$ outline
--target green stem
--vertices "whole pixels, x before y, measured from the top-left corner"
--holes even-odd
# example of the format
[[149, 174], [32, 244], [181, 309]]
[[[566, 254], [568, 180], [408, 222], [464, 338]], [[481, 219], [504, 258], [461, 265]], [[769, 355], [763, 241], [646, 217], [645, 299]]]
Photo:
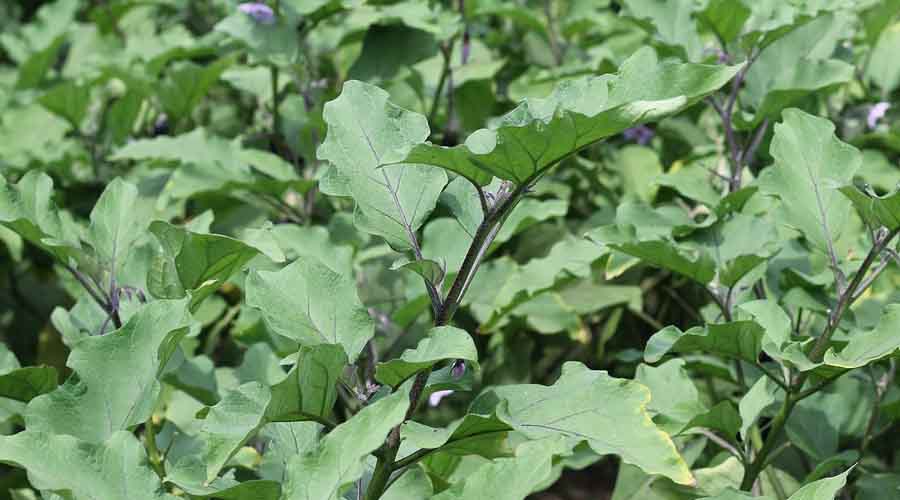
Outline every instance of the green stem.
[[166, 474], [164, 464], [156, 442], [156, 434], [152, 416], [152, 414], [145, 423], [145, 445], [147, 449], [149, 461], [151, 466], [162, 481]]
[[[841, 292], [836, 306], [829, 316], [825, 329], [818, 338], [809, 356], [810, 360], [816, 363], [821, 362], [828, 347], [831, 337], [836, 331], [845, 312], [859, 295], [858, 291], [874, 261], [900, 231], [899, 227], [884, 235], [881, 239], [877, 239], [851, 281]], [[794, 407], [800, 400], [813, 394], [838, 377], [833, 377], [813, 388], [796, 394], [793, 392], [802, 388], [808, 377], [808, 373], [804, 373], [790, 386], [791, 390], [786, 393], [784, 402], [779, 412], [771, 423], [771, 427], [764, 444], [751, 464], [745, 470], [741, 485], [742, 490], [749, 491], [767, 462], [768, 458], [781, 434]]]
[[273, 65], [270, 68], [270, 75], [272, 99], [273, 127], [273, 138], [277, 138], [279, 136], [281, 128], [281, 120], [279, 108], [278, 90], [279, 84], [279, 69]]
[[[460, 269], [434, 321], [435, 326], [446, 326], [452, 319], [475, 273], [506, 218], [524, 194], [533, 179], [529, 179], [512, 191], [498, 199], [495, 206], [486, 213], [484, 219], [477, 229]], [[397, 469], [396, 460], [400, 444], [400, 424], [391, 430], [379, 455], [364, 500], [376, 500], [382, 497], [389, 483], [392, 472]], [[404, 421], [412, 418], [423, 394], [431, 369], [427, 369], [417, 373], [410, 391], [409, 404]]]
[[449, 48], [442, 46], [441, 49], [443, 60], [443, 65], [436, 89], [433, 97], [431, 106], [428, 117], [428, 123], [434, 123], [437, 115], [437, 112], [444, 87], [451, 69], [452, 43], [450, 43]]
[[741, 484], [740, 489], [744, 491], [750, 491], [759, 475], [763, 469], [769, 455], [775, 448], [777, 440], [780, 436], [796, 403], [791, 394], [786, 394], [785, 399], [778, 413], [772, 421], [770, 429], [766, 439], [753, 461], [745, 468], [745, 472]]

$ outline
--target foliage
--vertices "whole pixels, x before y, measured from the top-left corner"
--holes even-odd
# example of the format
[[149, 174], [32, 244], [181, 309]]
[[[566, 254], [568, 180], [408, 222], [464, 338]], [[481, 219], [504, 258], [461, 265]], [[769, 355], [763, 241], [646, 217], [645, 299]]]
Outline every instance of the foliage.
[[678, 0], [333, 0], [89, 2], [23, 1], [0, 9], [0, 499], [198, 498], [283, 500], [540, 498], [541, 490], [565, 490], [579, 469], [593, 475], [593, 490], [616, 500], [895, 498], [900, 495], [896, 453], [900, 392], [895, 376], [900, 324], [900, 128], [895, 123], [900, 77], [893, 56], [900, 47], [900, 2], [894, 0], [820, 1]]

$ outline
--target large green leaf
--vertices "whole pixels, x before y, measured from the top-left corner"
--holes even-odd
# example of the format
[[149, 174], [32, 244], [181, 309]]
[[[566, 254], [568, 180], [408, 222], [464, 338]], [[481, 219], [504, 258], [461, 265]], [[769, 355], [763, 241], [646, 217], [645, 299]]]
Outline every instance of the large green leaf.
[[349, 196], [358, 204], [354, 222], [361, 230], [384, 237], [395, 248], [408, 248], [415, 233], [433, 209], [447, 181], [446, 173], [423, 166], [405, 163], [379, 168], [386, 164], [400, 161], [411, 147], [426, 140], [429, 134], [428, 124], [424, 116], [401, 108], [388, 101], [388, 94], [377, 87], [357, 81], [345, 82], [341, 96], [325, 104], [323, 117], [328, 126], [327, 137], [317, 151], [318, 158], [331, 163], [330, 175], [322, 181], [321, 188], [326, 194]]
[[55, 390], [32, 400], [27, 407], [25, 421], [27, 430], [72, 435], [82, 440], [95, 443], [104, 441], [117, 431], [129, 429], [146, 421], [162, 389], [158, 377], [190, 324], [186, 300], [161, 300], [152, 302], [139, 310], [118, 330], [102, 336], [85, 337], [73, 346], [67, 364], [76, 374]]
[[58, 386], [58, 376], [55, 368], [47, 366], [32, 366], [22, 367], [16, 357], [4, 344], [0, 343], [0, 399], [7, 398], [27, 403], [35, 397], [51, 391]]
[[142, 212], [138, 202], [138, 190], [134, 185], [117, 178], [107, 185], [91, 212], [91, 222], [88, 232], [88, 238], [100, 262], [104, 263], [116, 274], [123, 267], [136, 241], [145, 233], [149, 220], [148, 214]]
[[520, 184], [530, 183], [562, 159], [587, 146], [638, 124], [654, 121], [683, 110], [724, 85], [740, 69], [736, 67], [659, 62], [652, 49], [641, 49], [623, 63], [618, 73], [562, 82], [547, 99], [528, 99], [500, 119], [492, 128], [479, 130], [469, 136], [464, 145], [448, 148], [424, 143], [417, 146], [401, 161], [431, 165], [453, 171], [480, 185], [488, 184], [493, 176]]
[[193, 110], [216, 82], [224, 71], [236, 61], [235, 55], [229, 55], [209, 64], [202, 66], [189, 62], [181, 62], [166, 72], [167, 76], [158, 88], [157, 93], [160, 103], [165, 111], [175, 123], [189, 116]]
[[746, 441], [749, 429], [754, 425], [764, 412], [769, 410], [777, 403], [779, 399], [784, 397], [783, 391], [773, 382], [767, 377], [760, 377], [741, 399], [739, 403], [739, 412], [741, 419], [740, 436]]
[[877, 227], [882, 226], [892, 231], [900, 228], [900, 190], [896, 190], [888, 195], [882, 196], [865, 193], [853, 186], [846, 186], [839, 189], [841, 192], [850, 199], [863, 219], [869, 223]]
[[13, 186], [0, 177], [0, 222], [17, 233], [24, 239], [55, 256], [64, 263], [75, 257], [80, 248], [79, 237], [80, 232], [74, 223], [69, 213], [58, 209], [52, 200], [53, 183], [50, 177], [39, 171], [31, 170]]
[[846, 35], [848, 24], [853, 20], [845, 13], [826, 13], [809, 22], [803, 23], [764, 49], [747, 73], [744, 95], [747, 103], [756, 112], [753, 117], [746, 120], [746, 125], [752, 125], [766, 118], [776, 118], [779, 112], [797, 100], [813, 92], [850, 81], [853, 77], [854, 69], [852, 65], [837, 59], [830, 59], [838, 43]]
[[771, 300], [756, 300], [741, 304], [738, 309], [749, 314], [757, 324], [761, 326], [764, 332], [761, 345], [763, 351], [772, 358], [784, 362], [789, 362], [801, 370], [805, 371], [813, 368], [817, 365], [810, 361], [804, 351], [804, 342], [792, 340], [791, 336], [792, 328], [792, 323], [790, 318], [787, 314], [778, 304]]
[[900, 337], [896, 334], [900, 326], [900, 304], [890, 304], [884, 308], [884, 312], [875, 328], [869, 332], [857, 331], [853, 332], [846, 345], [838, 352], [833, 347], [826, 352], [824, 360], [826, 365], [848, 369], [857, 368], [894, 354], [900, 347]]
[[523, 265], [519, 265], [510, 259], [498, 259], [489, 263], [473, 280], [470, 293], [464, 303], [470, 306], [483, 323], [481, 327], [482, 331], [489, 331], [499, 325], [503, 317], [524, 302], [542, 293], [552, 290], [572, 277], [587, 278], [591, 273], [591, 264], [603, 255], [596, 246], [586, 240], [574, 238], [569, 236], [556, 243], [545, 257], [533, 259]]
[[279, 383], [272, 386], [272, 401], [266, 410], [266, 416], [271, 421], [289, 421], [306, 420], [317, 417], [328, 418], [337, 398], [337, 386], [342, 373], [348, 362], [346, 353], [340, 345], [328, 344], [320, 344], [311, 346], [302, 346], [298, 353], [296, 367]]
[[456, 327], [445, 326], [434, 328], [430, 330], [427, 337], [421, 340], [416, 348], [404, 351], [399, 358], [378, 364], [375, 375], [379, 382], [395, 387], [420, 371], [430, 368], [440, 361], [450, 359], [461, 359], [477, 363], [477, 349], [469, 333]]
[[677, 434], [683, 429], [696, 417], [707, 412], [707, 408], [700, 398], [699, 392], [684, 367], [686, 361], [679, 359], [673, 359], [656, 367], [644, 364], [638, 366], [634, 380], [646, 386], [650, 391], [652, 396], [647, 409], [659, 426], [669, 434]]
[[611, 377], [605, 372], [590, 370], [580, 363], [568, 362], [563, 365], [561, 376], [553, 386], [529, 385], [510, 385], [493, 388], [480, 395], [472, 405], [472, 412], [487, 414], [497, 410], [498, 416], [531, 439], [537, 439], [553, 436], [566, 436], [573, 446], [584, 441], [598, 454], [617, 454], [624, 462], [636, 465], [651, 474], [661, 474], [680, 484], [692, 484], [694, 480], [687, 466], [668, 435], [654, 425], [647, 410], [650, 394], [647, 388], [635, 382]]
[[694, 4], [690, 2], [661, 2], [654, 0], [624, 0], [625, 14], [647, 23], [653, 27], [657, 41], [664, 46], [676, 49], [684, 59], [695, 61], [699, 59], [702, 54], [702, 43], [697, 30], [697, 23], [694, 17]]
[[438, 429], [411, 421], [405, 422], [401, 429], [402, 444], [399, 456], [403, 457], [421, 449], [438, 450], [442, 453], [458, 455], [478, 455], [489, 459], [504, 456], [509, 456], [511, 452], [507, 437], [513, 428], [496, 415], [481, 415], [469, 413], [447, 427]]
[[499, 500], [518, 500], [523, 499], [552, 477], [553, 459], [555, 454], [564, 454], [565, 448], [558, 439], [546, 438], [522, 444], [517, 449], [515, 457], [498, 459], [482, 465], [446, 490], [430, 498], [437, 500], [464, 500], [487, 497]]
[[[204, 485], [215, 479], [228, 460], [265, 422], [265, 412], [271, 398], [271, 392], [268, 387], [258, 382], [250, 382], [226, 393], [218, 404], [210, 408], [202, 421], [199, 433], [195, 438], [200, 440], [202, 448], [197, 456], [191, 454], [172, 466], [168, 480], [184, 487]], [[202, 471], [192, 466], [195, 462], [203, 465]]]
[[79, 85], [73, 82], [65, 82], [54, 87], [40, 98], [39, 101], [45, 108], [57, 115], [67, 120], [76, 131], [80, 129], [80, 125], [87, 113], [90, 102], [90, 93], [91, 89], [89, 85]]
[[796, 109], [788, 109], [783, 112], [783, 122], [775, 124], [775, 133], [771, 147], [771, 153], [775, 160], [774, 168], [766, 169], [759, 180], [760, 189], [763, 193], [776, 196], [782, 200], [782, 220], [789, 226], [801, 231], [807, 240], [820, 250], [825, 251], [839, 238], [851, 213], [851, 202], [839, 192], [839, 188], [850, 184], [853, 176], [861, 164], [861, 157], [857, 149], [835, 138], [834, 125], [828, 120], [816, 117]]
[[113, 161], [131, 161], [150, 160], [180, 163], [167, 181], [159, 204], [187, 198], [206, 192], [220, 192], [232, 195], [243, 192], [250, 192], [255, 194], [280, 196], [288, 187], [303, 193], [312, 185], [312, 181], [299, 178], [292, 166], [276, 155], [260, 150], [243, 148], [237, 140], [230, 141], [210, 133], [201, 126], [189, 132], [172, 137], [166, 136], [134, 140], [116, 150], [109, 158]]
[[[836, 476], [820, 480], [807, 484], [798, 490], [787, 499], [789, 500], [834, 500], [846, 483], [847, 477], [851, 469], [850, 469]], [[755, 496], [729, 488], [716, 496], [704, 497], [699, 500], [771, 500], [773, 497], [765, 496]]]
[[373, 334], [374, 322], [359, 300], [354, 279], [334, 272], [315, 258], [301, 257], [279, 271], [254, 271], [248, 277], [246, 283], [246, 305], [259, 310], [267, 326], [274, 332], [305, 345], [334, 344], [341, 345], [345, 351], [349, 360], [354, 361]]
[[[900, 86], [900, 70], [893, 62], [897, 52], [900, 48], [900, 23], [894, 23], [883, 30], [869, 56], [869, 60], [865, 68], [865, 78], [879, 86], [885, 96]], [[883, 2], [887, 5], [891, 2]]]
[[647, 342], [644, 352], [644, 360], [652, 364], [658, 361], [666, 354], [672, 352], [703, 352], [741, 359], [752, 363], [756, 361], [760, 353], [764, 331], [757, 323], [750, 321], [737, 321], [729, 323], [710, 324], [705, 327], [694, 327], [686, 331], [682, 331], [674, 325], [667, 326], [653, 335]]
[[[712, 257], [709, 250], [716, 250], [718, 245], [706, 245], [698, 244], [682, 239], [699, 228], [715, 223], [716, 218], [711, 216], [698, 224], [683, 208], [671, 206], [663, 206], [652, 208], [642, 203], [622, 203], [617, 207], [615, 224], [601, 226], [587, 232], [586, 236], [605, 251], [613, 250], [632, 256], [644, 262], [671, 270], [703, 284], [709, 283], [716, 277], [716, 261]], [[718, 232], [716, 227], [706, 232]], [[734, 254], [742, 253], [737, 249]]]
[[409, 403], [409, 389], [411, 384], [406, 384], [392, 394], [368, 405], [346, 422], [338, 426], [322, 439], [315, 450], [292, 458], [287, 467], [283, 500], [338, 500], [345, 488], [363, 475], [363, 467], [366, 457], [380, 447], [388, 433], [395, 426], [403, 422]]
[[157, 476], [150, 467], [143, 447], [130, 432], [120, 431], [113, 433], [104, 442], [94, 443], [81, 441], [74, 437], [29, 430], [12, 436], [0, 436], [0, 461], [27, 469], [30, 484], [39, 490], [64, 494], [63, 498], [75, 500], [94, 500], [120, 498], [139, 500], [174, 500], [179, 497], [166, 494]]
[[164, 298], [180, 298], [190, 295], [192, 308], [196, 307], [201, 301], [216, 291], [229, 278], [259, 253], [257, 249], [246, 244], [242, 241], [221, 235], [194, 232], [162, 221], [154, 221], [149, 228], [160, 243], [161, 250], [156, 256], [147, 279], [149, 290], [154, 296]]

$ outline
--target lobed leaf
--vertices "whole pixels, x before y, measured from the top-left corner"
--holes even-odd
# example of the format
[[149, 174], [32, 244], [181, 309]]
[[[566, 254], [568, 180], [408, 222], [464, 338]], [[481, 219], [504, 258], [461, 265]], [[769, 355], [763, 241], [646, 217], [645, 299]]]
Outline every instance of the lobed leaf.
[[624, 462], [636, 465], [651, 474], [661, 474], [680, 484], [694, 484], [694, 478], [668, 435], [654, 425], [647, 410], [650, 399], [649, 389], [635, 382], [611, 377], [605, 372], [590, 370], [578, 363], [568, 362], [563, 365], [561, 376], [553, 386], [523, 384], [503, 386], [490, 389], [478, 397], [472, 404], [472, 411], [483, 414], [496, 410], [498, 416], [530, 439], [565, 436], [573, 445], [585, 441], [596, 454], [618, 454]]
[[[721, 87], [737, 73], [739, 67], [659, 62], [652, 49], [641, 49], [624, 62], [616, 75], [604, 75], [563, 82], [546, 99], [527, 99], [500, 119], [493, 128], [479, 130], [470, 135], [463, 145], [450, 148], [427, 144], [419, 144], [397, 161], [435, 166], [458, 173], [478, 185], [487, 185], [493, 176], [514, 182], [518, 185], [528, 185], [561, 160], [585, 147], [636, 125], [657, 120], [685, 109]], [[391, 163], [386, 157], [382, 164]]]

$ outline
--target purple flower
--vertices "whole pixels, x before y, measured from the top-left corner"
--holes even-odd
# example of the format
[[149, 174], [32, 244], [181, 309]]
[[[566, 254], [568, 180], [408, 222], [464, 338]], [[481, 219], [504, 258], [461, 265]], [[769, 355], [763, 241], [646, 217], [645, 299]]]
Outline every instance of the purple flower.
[[875, 129], [878, 123], [885, 115], [890, 106], [889, 102], [878, 102], [870, 108], [867, 117], [866, 121], [869, 129]]
[[269, 25], [273, 24], [275, 21], [275, 15], [273, 10], [269, 6], [264, 3], [258, 2], [253, 2], [249, 3], [243, 3], [239, 5], [238, 9], [243, 13], [251, 17], [256, 21], [262, 24]]
[[644, 125], [640, 125], [638, 126], [626, 129], [623, 133], [624, 138], [629, 141], [633, 141], [640, 145], [646, 145], [655, 135], [652, 129]]
[[451, 390], [442, 390], [440, 391], [436, 391], [429, 396], [429, 406], [436, 407], [444, 397], [451, 395], [455, 391]]
[[464, 360], [458, 359], [453, 364], [451, 370], [451, 376], [457, 379], [463, 376], [465, 372], [466, 366]]

